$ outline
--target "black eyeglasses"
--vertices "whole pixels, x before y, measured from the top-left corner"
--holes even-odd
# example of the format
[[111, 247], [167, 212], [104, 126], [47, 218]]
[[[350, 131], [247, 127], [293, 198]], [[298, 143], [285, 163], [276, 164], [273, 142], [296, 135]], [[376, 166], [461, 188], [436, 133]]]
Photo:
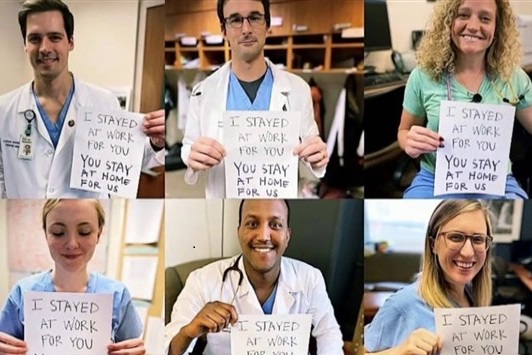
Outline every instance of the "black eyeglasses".
[[227, 17], [229, 18], [224, 18], [224, 22], [227, 28], [242, 28], [244, 20], [248, 20], [248, 23], [253, 27], [260, 27], [266, 23], [265, 19], [265, 15], [258, 13], [253, 13], [246, 17], [238, 15]]
[[437, 234], [439, 235], [443, 235], [445, 244], [447, 248], [453, 251], [460, 251], [464, 246], [467, 240], [470, 239], [472, 246], [475, 251], [483, 252], [487, 250], [492, 245], [493, 237], [483, 234], [479, 234], [467, 235], [459, 231], [447, 231]]

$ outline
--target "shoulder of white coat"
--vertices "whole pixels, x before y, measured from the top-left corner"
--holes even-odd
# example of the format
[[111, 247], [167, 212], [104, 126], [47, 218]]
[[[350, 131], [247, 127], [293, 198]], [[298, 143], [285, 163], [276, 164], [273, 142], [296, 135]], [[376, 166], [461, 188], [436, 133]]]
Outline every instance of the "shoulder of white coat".
[[[30, 83], [22, 86], [0, 96], [0, 110], [4, 111], [9, 111], [13, 108], [17, 109], [19, 105], [17, 104], [23, 95], [22, 95], [26, 89], [29, 91], [29, 87]], [[1, 115], [0, 119], [5, 116]]]
[[295, 278], [300, 279], [304, 277], [314, 279], [321, 276], [321, 271], [317, 268], [303, 261], [283, 256], [281, 263], [281, 272], [284, 273], [287, 277], [291, 277]]

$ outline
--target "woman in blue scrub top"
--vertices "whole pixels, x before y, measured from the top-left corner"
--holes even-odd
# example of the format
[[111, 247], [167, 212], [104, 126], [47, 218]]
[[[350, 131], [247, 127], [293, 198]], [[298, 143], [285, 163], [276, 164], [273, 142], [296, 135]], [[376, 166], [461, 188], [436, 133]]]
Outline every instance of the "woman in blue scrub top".
[[434, 354], [442, 350], [442, 341], [435, 332], [435, 323], [434, 308], [478, 307], [490, 305], [492, 292], [490, 256], [492, 240], [491, 234], [492, 230], [489, 218], [489, 211], [483, 202], [478, 200], [445, 200], [438, 205], [431, 216], [427, 229], [421, 272], [416, 282], [398, 291], [387, 299], [384, 305], [380, 308], [372, 322], [366, 326], [364, 345], [367, 353], [378, 354], [410, 355], [414, 354], [425, 355]]
[[27, 346], [23, 340], [24, 336], [24, 315], [23, 294], [28, 291], [52, 292], [113, 293], [112, 338], [113, 343], [108, 346], [108, 355], [131, 354], [145, 354], [143, 339], [138, 338], [142, 335], [142, 324], [135, 310], [128, 290], [123, 284], [97, 273], [88, 272], [87, 265], [93, 255], [100, 238], [105, 221], [105, 214], [102, 206], [98, 200], [54, 199], [45, 201], [42, 216], [43, 228], [51, 256], [55, 264], [53, 269], [23, 279], [14, 286], [0, 314], [0, 354], [26, 354]]

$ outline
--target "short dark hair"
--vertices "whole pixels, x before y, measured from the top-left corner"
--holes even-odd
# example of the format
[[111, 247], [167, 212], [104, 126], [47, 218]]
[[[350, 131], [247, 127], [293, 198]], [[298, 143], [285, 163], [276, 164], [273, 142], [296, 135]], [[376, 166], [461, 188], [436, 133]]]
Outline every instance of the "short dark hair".
[[[263, 4], [264, 10], [264, 14], [266, 22], [267, 28], [271, 27], [270, 26], [271, 21], [270, 4], [270, 0], [257, 0], [255, 1], [259, 1]], [[217, 3], [217, 14], [220, 22], [221, 28], [224, 33], [224, 21], [223, 8], [225, 4], [228, 0], [218, 0]]]
[[[242, 199], [239, 206], [239, 216], [238, 227], [240, 227], [242, 219], [242, 215], [243, 205], [246, 200], [247, 199]], [[285, 202], [287, 209], [287, 227], [289, 227], [290, 223], [290, 207], [289, 203], [287, 199], [283, 199], [281, 200]]]
[[74, 18], [67, 5], [60, 0], [27, 0], [23, 3], [22, 10], [18, 13], [18, 20], [23, 38], [26, 43], [27, 23], [27, 18], [29, 14], [51, 11], [59, 11], [62, 15], [65, 29], [69, 42], [73, 39], [74, 25]]

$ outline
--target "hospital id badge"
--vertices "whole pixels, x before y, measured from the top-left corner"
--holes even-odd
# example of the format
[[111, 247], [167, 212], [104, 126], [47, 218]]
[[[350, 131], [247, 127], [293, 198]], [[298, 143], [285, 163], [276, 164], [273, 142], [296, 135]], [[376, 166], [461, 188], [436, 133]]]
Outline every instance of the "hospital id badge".
[[20, 159], [28, 160], [32, 160], [34, 155], [33, 143], [32, 142], [31, 136], [29, 137], [23, 134], [20, 138], [19, 144], [18, 157]]

